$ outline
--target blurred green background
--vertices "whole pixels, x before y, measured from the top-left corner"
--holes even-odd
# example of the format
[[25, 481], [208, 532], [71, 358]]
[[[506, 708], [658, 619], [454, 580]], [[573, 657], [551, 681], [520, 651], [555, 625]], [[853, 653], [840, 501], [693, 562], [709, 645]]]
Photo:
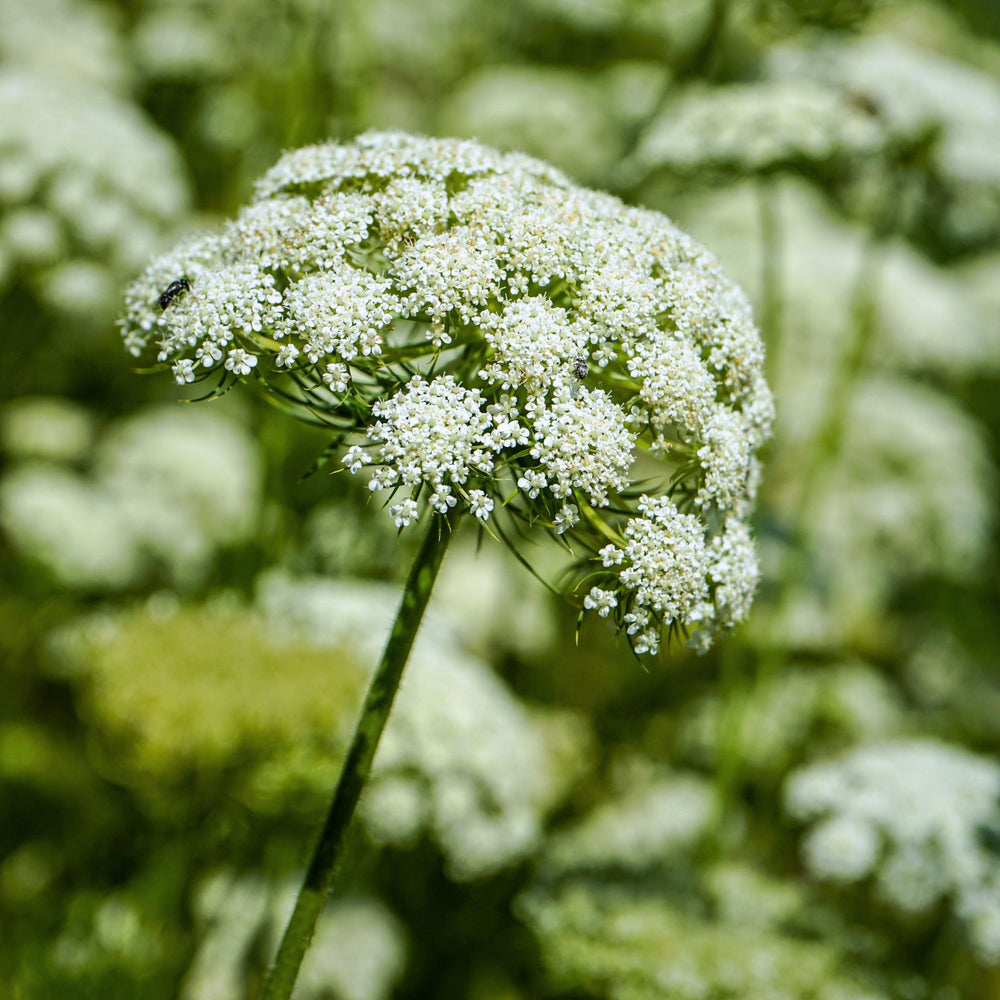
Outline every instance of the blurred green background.
[[240, 391], [204, 405], [181, 405], [169, 376], [136, 377], [114, 330], [121, 288], [158, 248], [232, 213], [283, 149], [378, 127], [472, 138], [546, 158], [580, 181], [665, 212], [709, 246], [755, 301], [779, 412], [756, 523], [765, 575], [750, 623], [702, 658], [674, 649], [646, 668], [596, 619], [576, 638], [576, 611], [541, 588], [503, 549], [469, 530], [452, 548], [352, 834], [343, 888], [325, 913], [296, 994], [300, 1000], [608, 998], [612, 1000], [987, 1000], [1000, 997], [1000, 561], [996, 515], [1000, 371], [1000, 5], [993, 1], [827, 0], [282, 0], [0, 0], [0, 996], [233, 1000], [256, 995], [320, 818], [411, 552], [386, 515], [343, 475], [304, 475], [327, 440]]

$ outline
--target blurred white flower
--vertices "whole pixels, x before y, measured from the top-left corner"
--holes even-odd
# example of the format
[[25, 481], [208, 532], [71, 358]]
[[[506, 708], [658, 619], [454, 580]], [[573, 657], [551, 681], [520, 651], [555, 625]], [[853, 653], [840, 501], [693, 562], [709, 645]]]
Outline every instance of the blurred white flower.
[[18, 0], [0, 0], [0, 24], [4, 25], [0, 38], [0, 60], [5, 67], [35, 71], [48, 77], [55, 76], [73, 82], [96, 85], [114, 91], [122, 91], [128, 74], [123, 43], [117, 32], [117, 11], [109, 6], [87, 0], [33, 0], [29, 4]]
[[713, 799], [711, 786], [702, 779], [691, 775], [667, 773], [646, 775], [619, 794], [610, 797], [568, 829], [559, 831], [549, 838], [542, 859], [542, 870], [546, 875], [578, 870], [611, 868], [639, 872], [664, 865], [691, 850], [708, 831], [713, 820]]
[[806, 767], [792, 774], [785, 787], [786, 809], [798, 820], [813, 824], [803, 843], [803, 859], [814, 876], [845, 884], [873, 877], [880, 898], [905, 913], [926, 911], [944, 899], [965, 926], [973, 948], [981, 960], [990, 964], [1000, 964], [1000, 856], [991, 844], [1000, 829], [1000, 763], [957, 747], [929, 741], [898, 741], [865, 746], [836, 761]]
[[833, 162], [868, 157], [882, 150], [888, 139], [876, 118], [844, 98], [836, 89], [798, 78], [793, 81], [771, 81], [692, 89], [678, 93], [646, 128], [635, 151], [620, 169], [631, 184], [662, 171], [679, 179], [696, 177], [702, 183], [714, 174], [723, 177], [814, 164], [826, 166]]
[[[947, 241], [960, 248], [995, 239], [1000, 230], [1000, 81], [990, 74], [885, 34], [815, 45], [794, 44], [777, 48], [769, 58], [769, 73], [791, 86], [800, 86], [813, 79], [846, 95], [861, 95], [872, 104], [883, 127], [898, 136], [923, 136], [932, 138], [929, 154], [923, 157], [939, 188], [936, 198], [944, 204], [942, 220], [930, 219]], [[941, 211], [935, 204], [927, 204], [924, 211]]]
[[200, 580], [217, 548], [246, 539], [256, 526], [260, 500], [260, 472], [256, 446], [238, 426], [216, 414], [171, 408], [146, 412], [121, 423], [101, 439], [95, 451], [94, 472], [89, 476], [65, 469], [27, 464], [15, 467], [0, 481], [0, 520], [16, 547], [42, 563], [63, 585], [118, 589], [135, 583], [156, 563], [166, 567], [175, 583], [184, 587]]
[[582, 181], [597, 183], [604, 179], [618, 157], [623, 137], [605, 102], [601, 84], [591, 73], [541, 66], [489, 66], [465, 77], [441, 108], [438, 120], [439, 129], [444, 134], [480, 139], [503, 149], [522, 151], [549, 161]]
[[583, 876], [539, 884], [516, 899], [515, 911], [533, 932], [547, 968], [565, 992], [625, 998], [665, 997], [701, 1000], [735, 997], [790, 1000], [886, 1000], [897, 993], [875, 988], [880, 977], [827, 931], [818, 938], [784, 926], [789, 916], [803, 913], [804, 905], [795, 885], [758, 874], [698, 866], [708, 884], [704, 893], [681, 889], [693, 879], [690, 863], [681, 877], [671, 882], [644, 876], [622, 879], [606, 873], [601, 877]]
[[777, 248], [764, 248], [761, 239], [759, 193], [753, 184], [743, 182], [709, 192], [687, 194], [673, 203], [675, 215], [699, 238], [709, 244], [759, 308], [763, 299], [760, 278], [766, 252], [779, 254], [773, 263], [780, 282], [782, 338], [770, 360], [776, 391], [782, 402], [777, 417], [777, 433], [786, 442], [809, 439], [828, 400], [830, 384], [839, 366], [852, 328], [851, 306], [861, 274], [874, 278], [875, 327], [871, 362], [879, 367], [915, 373], [931, 372], [950, 377], [966, 377], [1000, 369], [1000, 298], [996, 298], [996, 263], [988, 257], [959, 266], [938, 266], [901, 240], [886, 240], [874, 261], [865, 258], [866, 233], [862, 226], [845, 219], [810, 184], [789, 178], [773, 185], [772, 195], [780, 234]]
[[218, 547], [235, 544], [248, 538], [256, 528], [260, 508], [262, 471], [257, 446], [240, 425], [219, 415], [185, 408], [165, 407], [145, 412], [117, 425], [101, 440], [96, 457], [96, 478], [116, 501], [123, 515], [123, 526], [131, 530], [145, 550], [168, 566], [175, 580], [185, 585], [198, 579], [206, 570], [209, 559]]
[[53, 397], [21, 397], [6, 403], [0, 413], [0, 440], [7, 457], [17, 460], [35, 458], [58, 462], [74, 462], [84, 459], [89, 453], [95, 434], [94, 421], [90, 413], [82, 406], [70, 400]]
[[71, 587], [121, 588], [135, 582], [145, 565], [138, 540], [122, 526], [122, 511], [114, 497], [69, 470], [40, 465], [24, 464], [8, 472], [0, 483], [0, 523], [14, 546], [25, 555], [43, 564], [60, 584]]
[[[173, 145], [136, 107], [87, 82], [5, 65], [0, 71], [0, 144], [5, 150], [0, 172], [0, 243], [6, 256], [27, 266], [44, 301], [73, 315], [95, 316], [108, 307], [121, 278], [142, 265], [155, 248], [160, 234], [188, 207], [188, 189], [180, 159]], [[73, 247], [75, 257], [65, 261], [63, 247]]]

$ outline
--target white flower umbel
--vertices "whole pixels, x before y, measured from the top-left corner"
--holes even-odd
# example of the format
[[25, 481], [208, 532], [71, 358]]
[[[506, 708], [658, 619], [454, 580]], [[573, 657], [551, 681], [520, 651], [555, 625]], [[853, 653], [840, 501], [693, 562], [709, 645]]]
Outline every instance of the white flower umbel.
[[882, 150], [888, 140], [876, 118], [832, 88], [807, 80], [767, 81], [748, 84], [733, 84], [712, 89], [691, 88], [669, 103], [646, 129], [633, 156], [626, 162], [623, 173], [633, 181], [661, 171], [678, 178], [731, 176], [813, 164], [843, 163], [870, 156]]
[[4, 27], [0, 37], [0, 60], [6, 68], [16, 67], [36, 71], [47, 77], [54, 76], [79, 83], [93, 84], [108, 90], [123, 91], [128, 74], [124, 47], [115, 30], [116, 21], [110, 8], [85, 0], [39, 0], [30, 4], [18, 0], [0, 0], [0, 22]]
[[992, 845], [1000, 830], [1000, 763], [945, 744], [914, 740], [868, 745], [837, 761], [808, 767], [793, 774], [785, 788], [786, 807], [795, 818], [814, 823], [803, 844], [803, 858], [813, 875], [842, 885], [872, 878], [881, 899], [904, 913], [926, 912], [944, 899], [965, 926], [974, 951], [987, 964], [1000, 964], [1000, 857]]
[[922, 168], [928, 171], [936, 195], [922, 211], [930, 217], [920, 219], [951, 249], [965, 249], [995, 242], [1000, 226], [1000, 84], [993, 74], [887, 35], [876, 34], [864, 36], [834, 36], [819, 44], [791, 44], [774, 49], [767, 61], [767, 73], [786, 84], [800, 88], [818, 83], [837, 90], [846, 97], [862, 95], [875, 110], [884, 130], [896, 141], [910, 143], [921, 136], [928, 142], [921, 158]]
[[[169, 408], [145, 412], [117, 425], [97, 443], [91, 475], [35, 461], [16, 464], [0, 480], [0, 525], [18, 551], [41, 564], [63, 586], [85, 589], [116, 589], [132, 586], [155, 567], [164, 568], [175, 585], [192, 586], [202, 581], [218, 548], [247, 540], [256, 526], [260, 497], [260, 469], [254, 443], [237, 425], [210, 411]], [[58, 456], [37, 432], [35, 450], [39, 458], [73, 460], [77, 455]], [[78, 421], [87, 415], [69, 412]], [[22, 402], [23, 416], [30, 415]]]
[[71, 315], [106, 318], [105, 308], [113, 308], [117, 282], [147, 261], [162, 232], [187, 210], [188, 193], [179, 156], [170, 141], [132, 105], [84, 81], [64, 79], [55, 74], [3, 66], [0, 77], [0, 256], [20, 265], [10, 273], [26, 273], [46, 304]]
[[[714, 258], [661, 215], [576, 186], [555, 169], [523, 155], [499, 153], [473, 142], [371, 132], [346, 145], [324, 144], [288, 153], [257, 185], [256, 201], [220, 231], [188, 242], [154, 262], [127, 292], [123, 331], [128, 350], [170, 364], [178, 383], [209, 379], [221, 389], [242, 377], [314, 411], [341, 431], [349, 471], [366, 476], [372, 491], [391, 490], [392, 515], [400, 527], [427, 519], [427, 512], [468, 512], [501, 537], [513, 517], [559, 534], [580, 558], [579, 592], [606, 591], [599, 608], [633, 636], [635, 648], [655, 652], [664, 627], [698, 627], [698, 646], [746, 615], [758, 573], [746, 525], [759, 476], [756, 451], [769, 434], [773, 404], [762, 374], [763, 349], [744, 294], [723, 276]], [[632, 467], [638, 452], [649, 452], [661, 463], [659, 475], [643, 467], [646, 494], [634, 489]], [[622, 558], [596, 558], [597, 550], [609, 544]]]

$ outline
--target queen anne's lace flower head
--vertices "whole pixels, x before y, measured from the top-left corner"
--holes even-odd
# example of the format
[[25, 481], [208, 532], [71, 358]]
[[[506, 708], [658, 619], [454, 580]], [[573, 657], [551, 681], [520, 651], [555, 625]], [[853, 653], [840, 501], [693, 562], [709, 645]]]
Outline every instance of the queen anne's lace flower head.
[[995, 847], [1000, 818], [1000, 768], [996, 761], [947, 744], [912, 739], [863, 746], [839, 760], [812, 765], [794, 772], [785, 787], [786, 806], [795, 818], [812, 824], [803, 844], [803, 858], [810, 872], [831, 883], [844, 885], [872, 879], [877, 893], [886, 903], [904, 914], [925, 913], [945, 900], [963, 925], [978, 957], [987, 964], [1000, 965], [1000, 864]]
[[106, 317], [102, 310], [113, 304], [118, 281], [146, 261], [162, 233], [186, 207], [189, 194], [178, 154], [170, 141], [137, 108], [99, 87], [52, 73], [3, 65], [0, 74], [0, 292], [12, 281], [27, 278], [40, 300], [60, 312], [79, 317]]
[[[178, 383], [211, 378], [223, 388], [242, 376], [320, 413], [342, 432], [347, 469], [366, 476], [372, 491], [392, 490], [391, 514], [402, 529], [434, 512], [466, 511], [501, 535], [506, 517], [544, 526], [594, 557], [585, 563], [587, 602], [628, 632], [637, 651], [656, 651], [663, 627], [699, 626], [699, 643], [746, 615], [758, 571], [746, 525], [759, 475], [756, 451], [769, 434], [773, 404], [762, 374], [763, 348], [745, 297], [721, 272], [711, 255], [660, 215], [576, 186], [555, 169], [520, 154], [502, 154], [473, 142], [371, 132], [348, 145], [324, 144], [289, 153], [258, 182], [255, 201], [221, 231], [193, 239], [155, 261], [127, 292], [123, 331], [128, 350], [171, 364]], [[632, 470], [639, 452], [657, 460], [643, 465], [641, 489]], [[171, 285], [182, 288], [163, 305], [160, 298]]]
[[843, 164], [880, 153], [890, 140], [874, 116], [836, 91], [813, 81], [797, 79], [793, 81], [776, 80], [730, 85], [707, 90], [693, 87], [668, 104], [646, 129], [633, 156], [627, 161], [622, 175], [632, 182], [660, 172], [682, 179], [725, 179], [750, 173], [762, 173], [808, 165]]
[[0, 42], [0, 61], [6, 67], [32, 70], [46, 77], [55, 77], [94, 85], [121, 93], [128, 74], [124, 48], [115, 30], [113, 9], [84, 0], [41, 0], [28, 4], [15, 0], [0, 0], [0, 23], [4, 24]]

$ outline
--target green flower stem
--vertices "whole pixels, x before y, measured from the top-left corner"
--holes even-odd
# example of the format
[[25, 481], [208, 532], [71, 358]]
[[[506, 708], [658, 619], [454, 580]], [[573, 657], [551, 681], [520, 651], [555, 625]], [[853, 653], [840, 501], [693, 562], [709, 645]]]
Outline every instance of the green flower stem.
[[383, 655], [370, 683], [352, 741], [321, 834], [314, 850], [300, 891], [262, 995], [262, 1000], [288, 1000], [293, 990], [300, 966], [333, 883], [352, 817], [365, 784], [405, 666], [452, 532], [452, 524], [448, 518], [434, 515], [421, 548], [413, 563]]
[[781, 267], [783, 259], [783, 244], [781, 227], [778, 184], [774, 178], [764, 177], [758, 182], [757, 190], [761, 245], [761, 312], [760, 323], [767, 350], [767, 368], [769, 380], [772, 385], [776, 383], [775, 368], [781, 355], [783, 332]]
[[[850, 407], [859, 381], [869, 361], [877, 330], [877, 298], [885, 256], [885, 245], [876, 233], [866, 242], [859, 266], [851, 307], [850, 333], [839, 365], [835, 370], [827, 398], [826, 408], [814, 436], [807, 463], [803, 471], [801, 485], [792, 523], [794, 538], [801, 539], [806, 532], [808, 519], [824, 473], [840, 455]], [[793, 573], [781, 577], [786, 592], [801, 581], [801, 576]]]
[[[812, 439], [791, 521], [792, 534], [798, 546], [807, 533], [808, 522], [824, 473], [839, 458], [847, 425], [848, 411], [859, 381], [869, 361], [877, 330], [877, 297], [885, 255], [885, 243], [877, 231], [871, 234], [865, 246], [859, 266], [852, 299], [849, 336], [828, 392], [825, 410]], [[770, 634], [758, 673], [759, 683], [773, 676], [787, 660], [788, 650], [782, 648], [776, 634], [788, 603], [808, 573], [808, 556], [800, 547], [787, 547], [778, 574], [779, 587], [772, 606]]]

